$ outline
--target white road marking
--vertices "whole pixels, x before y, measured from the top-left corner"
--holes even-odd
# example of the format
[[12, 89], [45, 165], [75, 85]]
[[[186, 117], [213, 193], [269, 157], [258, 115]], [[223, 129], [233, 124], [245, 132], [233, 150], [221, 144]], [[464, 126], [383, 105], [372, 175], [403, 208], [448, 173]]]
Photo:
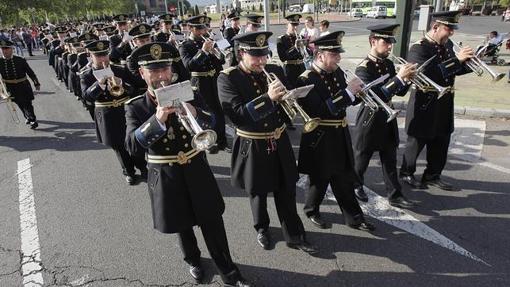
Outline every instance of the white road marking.
[[34, 198], [30, 159], [28, 158], [23, 160], [18, 161], [18, 169], [19, 199], [20, 221], [21, 241], [22, 263], [23, 287], [43, 286], [44, 285], [42, 273], [42, 267], [40, 255], [40, 249]]
[[[364, 188], [370, 200], [366, 203], [361, 202], [360, 205], [364, 213], [365, 214], [375, 219], [405, 231], [409, 233], [429, 241], [433, 242], [433, 243], [488, 266], [490, 265], [478, 257], [457, 244], [443, 235], [421, 222], [413, 216], [407, 213], [403, 209], [392, 207], [385, 198], [380, 196], [365, 186]], [[299, 180], [297, 185], [304, 190], [308, 187], [308, 176], [302, 175]], [[326, 198], [336, 202], [336, 198], [332, 195], [330, 186], [328, 186], [328, 191]]]

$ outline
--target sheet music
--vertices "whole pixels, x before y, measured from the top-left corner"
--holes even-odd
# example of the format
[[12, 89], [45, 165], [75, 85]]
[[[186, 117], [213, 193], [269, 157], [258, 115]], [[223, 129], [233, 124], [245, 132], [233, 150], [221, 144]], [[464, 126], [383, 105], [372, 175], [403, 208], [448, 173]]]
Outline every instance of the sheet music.
[[216, 43], [218, 47], [220, 50], [224, 50], [228, 48], [229, 46], [230, 48], [230, 44], [227, 39], [223, 39], [216, 42]]
[[126, 42], [131, 41], [133, 37], [129, 35], [127, 31], [124, 31], [123, 33], [123, 37], [122, 41]]
[[186, 102], [190, 101], [194, 99], [194, 94], [191, 86], [191, 82], [188, 80], [183, 82], [182, 82], [160, 88], [159, 88], [154, 91], [157, 99], [160, 106], [176, 106], [180, 102]]
[[283, 97], [282, 96], [282, 100], [285, 100], [290, 98], [297, 99], [306, 97], [311, 90], [313, 89], [314, 85], [309, 85], [301, 87], [289, 91], [289, 93]]
[[93, 70], [93, 74], [98, 81], [100, 81], [105, 78], [114, 76], [113, 72], [109, 66], [103, 69], [97, 70]]

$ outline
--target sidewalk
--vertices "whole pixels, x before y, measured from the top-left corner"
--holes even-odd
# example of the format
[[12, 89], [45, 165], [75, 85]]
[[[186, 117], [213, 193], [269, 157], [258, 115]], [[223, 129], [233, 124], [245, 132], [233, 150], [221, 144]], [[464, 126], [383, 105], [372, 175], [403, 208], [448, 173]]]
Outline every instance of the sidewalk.
[[[336, 13], [319, 13], [319, 19], [315, 22], [319, 22], [322, 20], [326, 19], [332, 23], [339, 22], [349, 22], [360, 21], [362, 18], [350, 17], [352, 16], [343, 15]], [[270, 25], [286, 25], [287, 21], [281, 15], [279, 20], [277, 13], [270, 13]], [[219, 24], [218, 14], [208, 15], [213, 18], [211, 22], [211, 27], [215, 28], [219, 28]], [[315, 16], [312, 14], [303, 14], [303, 18], [308, 16]], [[255, 13], [263, 16], [262, 12]]]

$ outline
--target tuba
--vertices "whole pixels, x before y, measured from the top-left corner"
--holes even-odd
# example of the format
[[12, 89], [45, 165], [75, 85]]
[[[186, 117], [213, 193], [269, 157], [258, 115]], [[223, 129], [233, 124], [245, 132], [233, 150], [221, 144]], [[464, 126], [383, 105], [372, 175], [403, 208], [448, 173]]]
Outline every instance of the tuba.
[[[283, 99], [280, 103], [283, 109], [292, 121], [298, 113], [301, 116], [304, 122], [303, 131], [305, 133], [311, 132], [319, 126], [320, 122], [320, 118], [311, 118], [298, 103], [296, 99], [291, 97], [287, 97], [286, 98], [284, 94]], [[276, 81], [280, 81], [277, 76], [273, 73], [268, 73], [264, 68], [263, 71], [267, 78], [268, 84]], [[286, 95], [290, 92], [285, 88], [285, 93]]]
[[[500, 80], [505, 77], [505, 73], [498, 73], [490, 69], [490, 67], [479, 57], [480, 53], [479, 53], [470, 59], [465, 62], [466, 66], [474, 72], [477, 76], [482, 76], [486, 71], [492, 78], [492, 82], [496, 82]], [[462, 43], [458, 43], [454, 41], [452, 41], [453, 45], [453, 49], [456, 55], [459, 53], [462, 47]], [[482, 49], [480, 52], [484, 53], [482, 52], [486, 49]]]

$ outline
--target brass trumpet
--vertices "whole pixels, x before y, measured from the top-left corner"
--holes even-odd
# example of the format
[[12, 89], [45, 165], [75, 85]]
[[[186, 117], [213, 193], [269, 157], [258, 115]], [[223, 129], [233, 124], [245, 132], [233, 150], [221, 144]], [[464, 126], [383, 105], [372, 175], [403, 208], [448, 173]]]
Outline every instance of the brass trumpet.
[[[443, 87], [436, 83], [424, 74], [425, 67], [437, 56], [434, 55], [418, 67], [416, 73], [415, 77], [409, 81], [414, 84], [417, 88], [424, 92], [428, 92], [433, 91], [438, 93], [438, 99], [442, 97], [445, 93], [449, 91], [449, 88]], [[400, 57], [399, 58], [391, 53], [389, 57], [395, 61], [397, 65], [401, 65], [408, 64], [406, 60]]]
[[[385, 81], [389, 76], [389, 74], [386, 74], [367, 84], [363, 83], [361, 91], [356, 94], [365, 104], [368, 108], [374, 112], [368, 121], [371, 121], [377, 110], [382, 107], [387, 114], [388, 117], [387, 122], [391, 121], [397, 117], [399, 112], [394, 110], [390, 107], [371, 90], [372, 87]], [[346, 79], [348, 83], [349, 82], [355, 79], [360, 79], [354, 73], [348, 70], [345, 70]]]
[[[113, 76], [107, 78], [107, 81], [108, 91], [111, 95], [115, 97], [119, 97], [124, 94], [125, 90], [122, 84], [122, 79]], [[107, 67], [103, 61], [102, 65], [103, 69], [104, 69], [110, 66], [108, 65]]]
[[0, 103], [5, 103], [8, 110], [14, 123], [19, 124], [20, 122], [19, 116], [18, 116], [16, 108], [6, 87], [1, 75], [0, 76]]
[[[289, 92], [284, 86], [285, 90], [285, 94], [282, 98], [284, 99], [280, 103], [285, 112], [289, 117], [293, 121], [298, 113], [302, 118], [304, 122], [303, 131], [305, 133], [311, 132], [319, 126], [320, 122], [320, 118], [311, 118], [298, 103], [296, 99], [292, 97], [286, 97]], [[276, 81], [280, 81], [277, 76], [273, 73], [268, 73], [264, 68], [263, 71], [267, 78], [268, 84], [272, 83]]]
[[[468, 60], [465, 62], [468, 68], [472, 70], [477, 76], [482, 76], [486, 71], [492, 78], [492, 82], [496, 82], [500, 80], [505, 77], [505, 73], [498, 73], [490, 69], [490, 68], [484, 61], [479, 58], [479, 55], [477, 55], [472, 58]], [[453, 45], [453, 49], [456, 55], [459, 53], [462, 47], [462, 43], [458, 43], [454, 41], [452, 41]]]
[[[211, 52], [214, 56], [220, 60], [222, 59], [222, 55], [226, 56], [225, 53], [218, 48], [213, 46]], [[207, 32], [208, 38], [202, 35], [201, 36], [204, 40], [205, 41], [210, 40], [214, 42], [216, 42], [212, 39], [212, 35], [208, 30]]]
[[[202, 129], [189, 109], [186, 103], [182, 101], [178, 101], [177, 106], [179, 111], [176, 112], [179, 121], [182, 125], [192, 136], [191, 144], [193, 148], [199, 151], [203, 151], [209, 149], [215, 144], [217, 139], [217, 135], [215, 131], [210, 129], [204, 130]], [[161, 86], [164, 87], [165, 86], [165, 82], [161, 82]]]

